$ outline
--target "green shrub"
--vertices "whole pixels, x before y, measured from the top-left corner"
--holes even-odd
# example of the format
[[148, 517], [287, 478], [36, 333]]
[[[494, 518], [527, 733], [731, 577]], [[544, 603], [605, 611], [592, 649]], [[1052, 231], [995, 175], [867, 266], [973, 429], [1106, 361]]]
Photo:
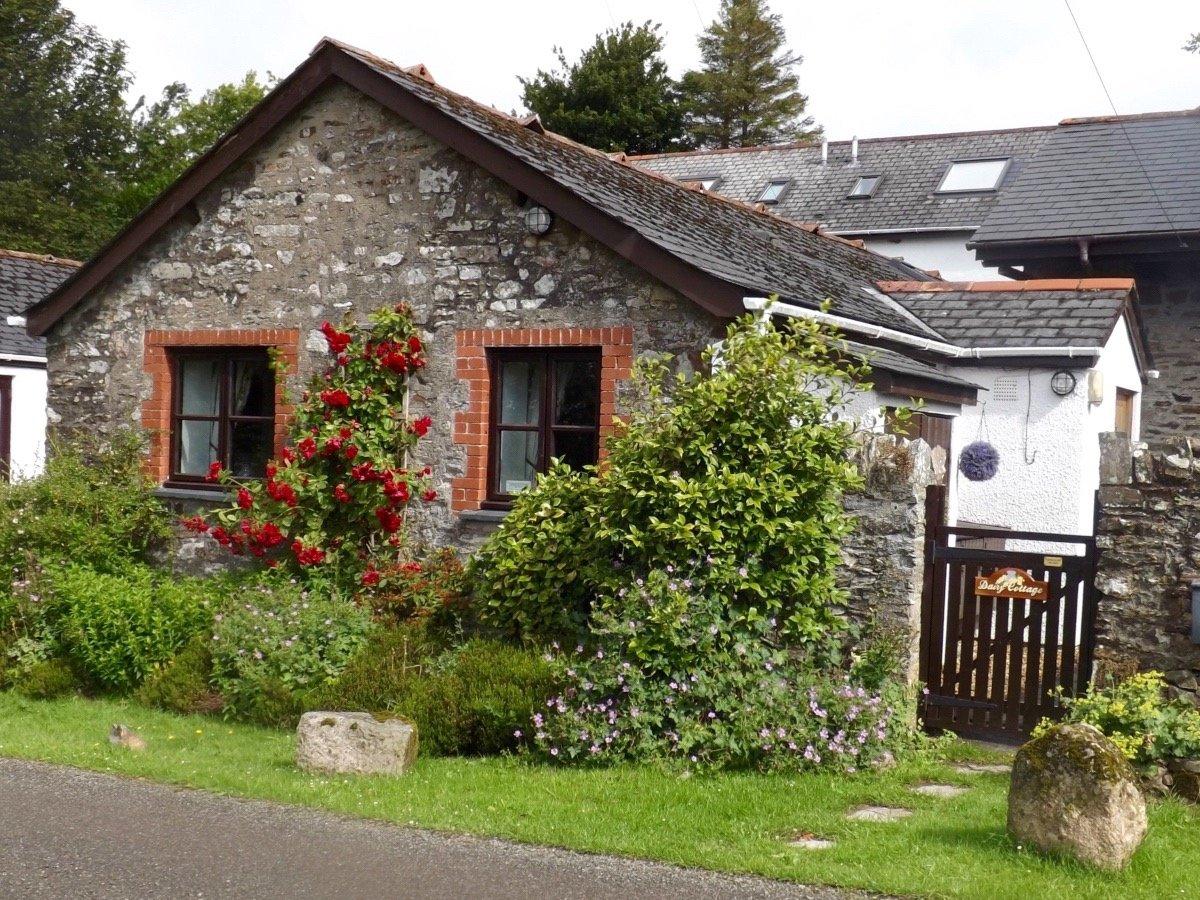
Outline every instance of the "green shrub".
[[81, 691], [83, 684], [69, 662], [62, 659], [51, 659], [36, 663], [16, 677], [14, 687], [17, 692], [32, 699], [53, 699]]
[[316, 690], [310, 698], [312, 707], [364, 710], [376, 713], [389, 713], [394, 711], [398, 698], [407, 697], [414, 681], [431, 673], [433, 662], [446, 648], [431, 635], [425, 623], [418, 621], [394, 627], [380, 628], [373, 632], [367, 642], [347, 664], [336, 681]]
[[213, 614], [210, 596], [220, 581], [176, 577], [139, 565], [129, 565], [121, 572], [102, 573], [80, 565], [50, 567], [37, 577], [35, 588], [44, 594], [44, 628], [54, 633], [62, 651], [103, 687], [115, 690], [132, 690], [192, 638], [211, 629]]
[[305, 694], [284, 683], [278, 676], [264, 672], [252, 672], [240, 683], [235, 708], [226, 707], [227, 714], [236, 713], [239, 719], [265, 726], [290, 730], [295, 729], [301, 714], [311, 707], [305, 701]]
[[530, 642], [544, 641], [576, 626], [593, 602], [655, 571], [689, 568], [703, 578], [708, 592], [722, 599], [734, 617], [778, 619], [777, 634], [792, 645], [829, 649], [843, 627], [842, 597], [835, 584], [840, 540], [851, 528], [841, 503], [843, 491], [860, 481], [851, 457], [853, 427], [841, 413], [850, 383], [864, 373], [841, 362], [841, 344], [815, 323], [797, 322], [790, 333], [748, 318], [732, 326], [722, 349], [721, 364], [708, 374], [668, 376], [665, 360], [638, 364], [632, 413], [624, 430], [609, 442], [606, 463], [577, 476], [555, 470], [522, 496], [479, 554], [472, 571], [477, 595], [490, 622]]
[[[1090, 686], [1084, 697], [1060, 697], [1067, 711], [1062, 721], [1093, 725], [1105, 734], [1134, 765], [1144, 770], [1172, 759], [1200, 758], [1200, 712], [1184, 699], [1167, 699], [1163, 673], [1151, 671], [1137, 674], [1120, 682]], [[1056, 722], [1045, 718], [1035, 729], [1033, 736], [1038, 737]]]
[[153, 486], [143, 473], [141, 440], [130, 431], [101, 444], [83, 437], [52, 444], [44, 474], [31, 480], [0, 484], [0, 560], [18, 579], [26, 574], [28, 562], [69, 561], [105, 572], [121, 571], [131, 561], [145, 560], [150, 552], [165, 543], [172, 533], [170, 514], [152, 494]]
[[210, 713], [218, 711], [222, 704], [220, 696], [211, 688], [212, 668], [211, 637], [205, 633], [194, 638], [162, 668], [155, 672], [138, 688], [135, 697], [140, 704], [183, 714]]
[[455, 653], [450, 672], [461, 685], [460, 705], [463, 734], [459, 748], [463, 752], [490, 754], [515, 749], [519, 742], [515, 732], [527, 729], [531, 716], [543, 706], [554, 690], [555, 682], [549, 663], [539, 654], [496, 641], [479, 639], [470, 642]]
[[[348, 662], [364, 644], [372, 628], [369, 612], [336, 594], [312, 592], [278, 575], [266, 574], [244, 584], [237, 603], [216, 617], [211, 648], [213, 657], [213, 685], [225, 700], [227, 714], [263, 721], [276, 716], [278, 708], [293, 709], [305, 695], [337, 679]], [[269, 713], [255, 712], [262, 704], [264, 690], [269, 693]], [[284, 693], [292, 699], [285, 703]]]

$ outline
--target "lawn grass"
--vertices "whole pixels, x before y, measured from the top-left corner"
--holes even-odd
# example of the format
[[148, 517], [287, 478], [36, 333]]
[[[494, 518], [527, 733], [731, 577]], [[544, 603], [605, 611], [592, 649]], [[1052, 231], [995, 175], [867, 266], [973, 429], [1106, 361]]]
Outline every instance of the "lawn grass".
[[[848, 778], [733, 775], [684, 777], [653, 768], [628, 766], [601, 770], [556, 769], [508, 758], [424, 759], [405, 777], [318, 778], [293, 769], [293, 735], [204, 717], [175, 716], [119, 701], [73, 700], [37, 702], [0, 692], [0, 755], [47, 761], [238, 796], [264, 799], [405, 824], [806, 882], [840, 885], [898, 894], [999, 898], [1058, 897], [1083, 898], [1200, 896], [1200, 812], [1172, 800], [1152, 807], [1150, 834], [1127, 872], [1109, 876], [1016, 848], [1004, 835], [1006, 776], [959, 775], [937, 758], [908, 762], [890, 771]], [[889, 824], [847, 822], [844, 811], [863, 802], [902, 805], [916, 810], [910, 820]], [[120, 720], [145, 736], [150, 748], [140, 755], [109, 746], [106, 737], [109, 725]], [[908, 787], [924, 779], [971, 785], [970, 793], [949, 801], [913, 795]], [[789, 847], [784, 839], [802, 831], [837, 840], [835, 849], [810, 852]], [[958, 745], [947, 750], [946, 759], [979, 758], [980, 752]]]

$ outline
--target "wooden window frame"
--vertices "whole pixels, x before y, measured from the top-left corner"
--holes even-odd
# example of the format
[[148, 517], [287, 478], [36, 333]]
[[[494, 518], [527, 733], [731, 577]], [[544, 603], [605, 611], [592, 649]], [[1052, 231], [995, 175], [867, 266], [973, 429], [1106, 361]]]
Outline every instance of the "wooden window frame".
[[[600, 446], [602, 385], [601, 381], [602, 351], [600, 347], [539, 347], [535, 348], [489, 348], [487, 355], [491, 393], [489, 403], [487, 491], [481, 508], [505, 510], [511, 508], [515, 495], [502, 492], [499, 487], [501, 433], [511, 431], [538, 434], [538, 456], [534, 473], [545, 473], [554, 454], [553, 447], [556, 432], [581, 434], [591, 432], [593, 440], [593, 459], [598, 459]], [[597, 374], [596, 419], [593, 425], [555, 425], [555, 363], [565, 360], [584, 360], [594, 362]], [[526, 425], [501, 423], [502, 367], [506, 362], [527, 360], [540, 362], [543, 373], [537, 423]]]
[[[170, 435], [166, 486], [221, 491], [223, 487], [208, 480], [206, 476], [178, 472], [182, 422], [187, 421], [216, 422], [218, 426], [217, 457], [225, 469], [230, 467], [232, 425], [239, 423], [255, 423], [269, 425], [274, 432], [276, 420], [276, 374], [272, 368], [269, 390], [273, 409], [269, 415], [250, 416], [230, 415], [229, 408], [233, 362], [249, 360], [271, 364], [268, 347], [242, 346], [191, 346], [169, 348], [167, 353], [171, 384], [169, 421]], [[218, 412], [215, 417], [182, 413], [183, 383], [180, 362], [197, 359], [217, 359], [223, 364], [218, 396]]]

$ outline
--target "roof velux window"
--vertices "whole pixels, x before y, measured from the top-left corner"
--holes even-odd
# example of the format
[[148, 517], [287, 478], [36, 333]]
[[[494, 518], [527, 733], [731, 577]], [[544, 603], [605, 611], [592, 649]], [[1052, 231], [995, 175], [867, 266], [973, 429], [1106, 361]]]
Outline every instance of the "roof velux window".
[[938, 193], [961, 192], [992, 191], [996, 190], [1008, 167], [1010, 160], [1006, 158], [995, 159], [959, 161], [952, 162], [947, 169], [937, 190]]
[[847, 196], [850, 198], [868, 198], [874, 195], [876, 189], [881, 180], [881, 176], [871, 175], [858, 177]]
[[691, 177], [680, 179], [681, 183], [688, 186], [698, 186], [707, 191], [713, 191], [721, 180], [719, 176], [701, 176], [697, 177]]
[[789, 180], [785, 179], [777, 179], [769, 182], [763, 189], [757, 199], [757, 202], [769, 204], [774, 204], [779, 202], [786, 190], [789, 184]]

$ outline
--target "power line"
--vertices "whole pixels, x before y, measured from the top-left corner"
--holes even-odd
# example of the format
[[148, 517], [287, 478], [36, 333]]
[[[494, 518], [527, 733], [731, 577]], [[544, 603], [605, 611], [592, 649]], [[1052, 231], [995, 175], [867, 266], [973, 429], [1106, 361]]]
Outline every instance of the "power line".
[[1188, 244], [1181, 236], [1156, 187], [1129, 132], [1121, 118], [1097, 61], [1089, 45], [1083, 30], [1069, 0], [1063, 0], [1086, 52], [1118, 125], [1119, 126], [1150, 189], [1159, 208], [1182, 249], [1188, 249]]

